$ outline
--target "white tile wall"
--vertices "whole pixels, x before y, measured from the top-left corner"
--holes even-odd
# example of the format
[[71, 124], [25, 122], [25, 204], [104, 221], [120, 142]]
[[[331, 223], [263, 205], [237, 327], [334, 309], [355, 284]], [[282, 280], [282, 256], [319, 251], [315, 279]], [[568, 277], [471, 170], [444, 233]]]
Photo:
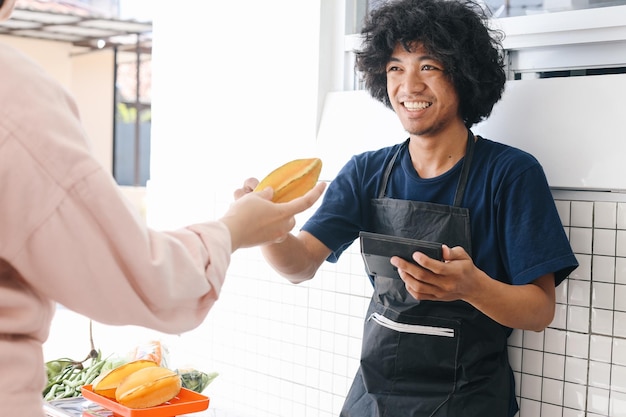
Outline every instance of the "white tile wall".
[[[170, 346], [172, 366], [192, 365], [208, 371], [218, 371], [220, 375], [205, 392], [211, 399], [210, 409], [229, 411], [232, 417], [334, 417], [338, 415], [359, 362], [363, 320], [372, 290], [364, 271], [357, 245], [353, 245], [336, 265], [326, 263], [313, 280], [299, 285], [290, 284], [272, 271], [255, 248], [235, 253], [221, 297], [201, 327], [187, 334], [163, 337]], [[517, 394], [521, 408], [518, 417], [626, 417], [626, 202], [579, 198], [565, 198], [555, 193], [558, 211], [581, 266], [557, 290], [557, 303], [554, 321], [542, 332], [514, 331], [509, 340], [511, 363], [517, 383]], [[96, 340], [107, 349], [107, 341], [116, 340], [120, 343], [120, 329], [100, 326], [96, 328]], [[137, 342], [128, 331], [122, 339], [130, 345]], [[50, 344], [59, 343], [53, 333]]]
[[[513, 369], [520, 384], [518, 390], [521, 407], [520, 417], [531, 415], [545, 417], [626, 416], [626, 365], [626, 279], [626, 204], [613, 196], [609, 199], [619, 201], [603, 201], [595, 198], [582, 202], [578, 193], [576, 199], [556, 198], [557, 209], [581, 266], [557, 289], [557, 308], [555, 318], [550, 326], [540, 334], [545, 334], [545, 344], [539, 353], [527, 354], [527, 349], [537, 349], [523, 342], [521, 350], [511, 350], [510, 357], [515, 360], [520, 356], [525, 359], [523, 366]], [[543, 386], [541, 398], [537, 398], [536, 370], [541, 367], [542, 373], [539, 377]], [[529, 333], [515, 330], [514, 334], [522, 334], [524, 340]], [[512, 337], [509, 346], [518, 346]]]

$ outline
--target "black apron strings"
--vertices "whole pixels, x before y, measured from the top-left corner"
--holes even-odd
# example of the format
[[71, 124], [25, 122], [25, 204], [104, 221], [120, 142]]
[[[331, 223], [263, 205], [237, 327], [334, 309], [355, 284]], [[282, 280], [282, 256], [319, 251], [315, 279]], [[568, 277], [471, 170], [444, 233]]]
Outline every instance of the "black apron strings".
[[[453, 206], [460, 207], [461, 202], [467, 185], [468, 175], [474, 151], [475, 138], [472, 132], [468, 129], [467, 145], [460, 176], [455, 195]], [[407, 139], [395, 153], [385, 169], [382, 180], [383, 185], [379, 191], [378, 198], [384, 198], [389, 178], [396, 162], [396, 160], [404, 148], [408, 147], [410, 139]]]

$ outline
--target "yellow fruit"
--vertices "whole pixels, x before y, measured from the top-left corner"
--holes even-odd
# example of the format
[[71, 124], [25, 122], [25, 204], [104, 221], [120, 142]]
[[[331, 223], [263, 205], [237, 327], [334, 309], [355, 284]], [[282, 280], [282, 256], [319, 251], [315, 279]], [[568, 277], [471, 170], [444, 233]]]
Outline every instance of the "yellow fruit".
[[115, 397], [117, 402], [129, 408], [140, 409], [154, 407], [162, 404], [176, 397], [179, 393], [182, 386], [182, 382], [180, 376], [175, 372], [169, 369], [162, 367], [150, 367], [136, 371], [123, 380], [117, 388]]
[[308, 159], [296, 159], [285, 164], [276, 169], [266, 176], [257, 186], [254, 191], [260, 191], [268, 187], [272, 187], [274, 191], [273, 202], [287, 202], [303, 195], [315, 186], [318, 180], [322, 166], [322, 161], [318, 158], [310, 158]]
[[148, 360], [135, 360], [122, 365], [118, 367], [102, 373], [92, 382], [92, 389], [94, 393], [111, 399], [115, 399], [115, 392], [120, 382], [133, 373], [141, 369], [149, 367], [157, 367], [157, 365], [154, 361]]

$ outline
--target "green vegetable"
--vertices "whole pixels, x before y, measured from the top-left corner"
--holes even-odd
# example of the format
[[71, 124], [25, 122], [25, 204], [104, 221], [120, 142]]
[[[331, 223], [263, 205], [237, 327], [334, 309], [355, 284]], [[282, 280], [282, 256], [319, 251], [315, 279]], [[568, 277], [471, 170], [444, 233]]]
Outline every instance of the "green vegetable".
[[105, 360], [105, 363], [102, 368], [101, 372], [103, 372], [114, 369], [128, 362], [128, 359], [123, 358], [118, 356], [114, 356]]
[[[101, 373], [106, 361], [101, 358], [100, 352], [92, 350], [87, 358], [82, 361], [77, 361], [67, 358], [62, 358], [46, 362], [45, 366], [48, 379], [47, 384], [42, 393], [44, 399], [47, 401], [64, 398], [80, 396], [82, 386], [89, 384]], [[88, 367], [85, 363], [90, 360]]]
[[201, 394], [207, 386], [219, 375], [217, 372], [207, 373], [191, 368], [187, 368], [185, 369], [177, 369], [176, 372], [181, 376], [181, 382], [183, 387]]

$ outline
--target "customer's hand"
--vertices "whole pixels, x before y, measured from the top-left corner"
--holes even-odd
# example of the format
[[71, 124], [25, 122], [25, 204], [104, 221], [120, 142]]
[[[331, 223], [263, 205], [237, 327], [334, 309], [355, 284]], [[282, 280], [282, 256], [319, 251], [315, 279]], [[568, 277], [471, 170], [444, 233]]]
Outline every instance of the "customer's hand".
[[270, 243], [283, 241], [296, 224], [295, 215], [308, 209], [317, 201], [324, 191], [326, 184], [321, 182], [303, 196], [286, 203], [275, 203], [271, 201], [274, 191], [270, 188], [257, 192], [251, 192], [258, 181], [249, 178], [242, 189], [235, 191], [236, 200], [220, 220], [229, 228], [231, 234], [232, 246], [233, 251], [239, 248], [250, 247]]
[[234, 199], [238, 199], [247, 194], [253, 192], [253, 191], [257, 186], [259, 184], [259, 180], [256, 178], [252, 177], [245, 180], [243, 185], [242, 188], [238, 189], [234, 191]]

